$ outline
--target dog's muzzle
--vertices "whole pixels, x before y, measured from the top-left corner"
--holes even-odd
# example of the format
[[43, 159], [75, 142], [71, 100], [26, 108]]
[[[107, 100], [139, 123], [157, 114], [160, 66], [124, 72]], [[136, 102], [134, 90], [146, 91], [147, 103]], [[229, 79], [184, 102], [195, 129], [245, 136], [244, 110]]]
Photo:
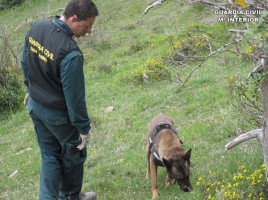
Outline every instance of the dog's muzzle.
[[185, 192], [190, 192], [191, 188], [190, 190], [190, 187], [185, 186], [183, 187], [179, 187]]
[[183, 184], [178, 181], [177, 181], [180, 188], [185, 192], [190, 192], [191, 190], [191, 185], [189, 186], [187, 186]]

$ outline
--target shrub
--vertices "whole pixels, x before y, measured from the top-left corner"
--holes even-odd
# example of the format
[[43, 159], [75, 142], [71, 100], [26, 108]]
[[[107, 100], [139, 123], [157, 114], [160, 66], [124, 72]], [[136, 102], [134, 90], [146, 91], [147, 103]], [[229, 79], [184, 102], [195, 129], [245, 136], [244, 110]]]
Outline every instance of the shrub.
[[147, 83], [147, 81], [149, 82], [153, 80], [155, 81], [164, 80], [170, 80], [172, 79], [172, 75], [171, 70], [160, 61], [155, 59], [149, 59], [142, 68], [139, 68], [132, 72], [129, 76], [125, 77], [124, 78], [126, 82], [129, 82], [130, 81], [136, 84], [139, 84], [144, 82]]
[[185, 65], [193, 61], [201, 61], [212, 52], [216, 50], [229, 40], [228, 29], [224, 23], [216, 23], [211, 26], [206, 25], [201, 23], [195, 24], [189, 26], [185, 31], [186, 33], [181, 34], [174, 37], [176, 40], [172, 42], [172, 46], [169, 53], [167, 57], [167, 61], [172, 64], [177, 65]]
[[142, 52], [145, 48], [149, 46], [149, 42], [147, 41], [138, 41], [138, 42], [131, 44], [127, 52], [126, 53], [127, 55], [131, 55], [133, 54]]
[[196, 60], [202, 58], [202, 52], [207, 51], [208, 49], [208, 41], [207, 37], [199, 35], [193, 35], [175, 42], [172, 47], [171, 54], [169, 60], [169, 62], [174, 63], [184, 64], [189, 61]]
[[19, 104], [21, 100], [21, 87], [20, 82], [18, 78], [19, 76], [19, 72], [18, 68], [19, 68], [18, 56], [14, 50], [13, 49], [10, 42], [10, 36], [6, 31], [4, 27], [0, 24], [0, 59], [0, 110], [3, 111], [9, 111], [17, 107], [18, 107]]
[[0, 0], [0, 10], [2, 10], [6, 8], [7, 8], [20, 4], [24, 2], [26, 0]]
[[5, 72], [2, 69], [0, 78], [3, 78], [3, 74], [5, 74], [5, 82], [0, 82], [0, 110], [3, 111], [8, 111], [17, 107], [18, 107], [21, 101], [21, 95], [20, 97], [21, 91], [21, 85], [16, 75]]
[[151, 59], [146, 62], [144, 73], [148, 76], [149, 79], [158, 80], [170, 80], [171, 78], [171, 71], [160, 61], [155, 59]]
[[233, 99], [233, 104], [238, 113], [242, 115], [241, 123], [245, 123], [250, 124], [256, 126], [262, 126], [262, 112], [263, 114], [261, 103], [261, 98], [259, 90], [260, 85], [264, 77], [264, 75], [260, 74], [256, 74], [243, 81], [236, 77], [237, 76], [231, 75], [228, 79], [228, 84], [230, 91], [231, 98]]
[[[266, 186], [265, 171], [265, 165], [259, 166], [255, 171], [251, 171], [244, 165], [239, 164], [237, 171], [230, 180], [225, 179], [221, 180], [217, 177], [223, 172], [210, 172], [212, 177], [202, 177], [204, 176], [199, 177], [196, 183], [196, 187], [200, 187], [204, 190], [205, 198], [203, 198], [209, 200], [224, 199], [236, 199], [234, 200], [243, 199], [247, 199], [252, 200], [256, 199], [263, 200], [267, 199], [268, 191]], [[224, 173], [228, 176], [230, 172], [224, 169]]]

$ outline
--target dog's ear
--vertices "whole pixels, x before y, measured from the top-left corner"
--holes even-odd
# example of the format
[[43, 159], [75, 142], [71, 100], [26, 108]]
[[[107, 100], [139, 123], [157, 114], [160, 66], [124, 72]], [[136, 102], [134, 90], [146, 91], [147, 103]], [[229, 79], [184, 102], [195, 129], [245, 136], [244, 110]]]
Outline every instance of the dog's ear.
[[191, 153], [191, 148], [185, 153], [184, 158], [184, 160], [190, 161]]
[[162, 158], [163, 163], [165, 167], [169, 169], [170, 168], [172, 167], [170, 162], [164, 158]]

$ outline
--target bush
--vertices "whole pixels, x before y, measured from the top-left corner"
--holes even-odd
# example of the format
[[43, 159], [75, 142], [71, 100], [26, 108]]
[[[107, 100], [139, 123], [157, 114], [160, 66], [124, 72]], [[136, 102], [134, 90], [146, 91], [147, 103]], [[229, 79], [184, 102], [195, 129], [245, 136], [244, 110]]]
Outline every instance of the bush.
[[149, 46], [149, 42], [147, 41], [138, 41], [138, 42], [131, 44], [130, 45], [130, 46], [127, 52], [125, 53], [128, 55], [130, 55], [142, 52], [143, 50]]
[[7, 8], [20, 4], [24, 2], [26, 0], [0, 0], [0, 10], [2, 10], [6, 8]]
[[173, 44], [170, 56], [169, 55], [168, 62], [170, 63], [177, 64], [181, 64], [179, 65], [185, 64], [190, 61], [202, 60], [204, 58], [203, 56], [204, 52], [208, 51], [209, 42], [208, 44], [208, 38], [204, 36], [198, 35], [193, 35], [188, 37], [187, 37], [178, 41]]
[[171, 78], [171, 72], [164, 64], [159, 61], [155, 59], [151, 59], [147, 61], [145, 68], [145, 72], [149, 78], [149, 79], [158, 80], [170, 80]]
[[244, 165], [239, 164], [237, 168], [238, 168], [237, 172], [232, 176], [234, 177], [228, 180], [227, 178], [230, 172], [228, 170], [224, 170], [225, 177], [221, 180], [218, 176], [223, 172], [214, 172], [208, 171], [211, 173], [211, 177], [199, 177], [195, 185], [203, 189], [205, 195], [205, 199], [209, 200], [224, 199], [236, 199], [234, 200], [243, 199], [255, 200], [253, 199], [263, 200], [267, 199], [268, 191], [266, 186], [265, 171], [265, 165], [261, 165], [254, 171], [252, 171]]
[[[21, 100], [21, 86], [19, 76], [19, 72], [18, 67], [19, 69], [18, 57], [12, 47], [10, 43], [10, 37], [6, 32], [6, 31], [2, 25], [0, 24], [0, 59], [0, 110], [3, 111], [10, 111], [18, 107], [19, 104]], [[11, 3], [15, 3], [15, 1], [11, 1], [13, 2], [8, 2]], [[0, 113], [3, 114], [1, 111]]]
[[153, 59], [149, 59], [142, 68], [139, 68], [137, 69], [127, 76], [122, 78], [127, 82], [131, 82], [135, 84], [146, 83], [151, 81], [170, 80], [172, 79], [172, 73], [170, 69], [161, 62], [159, 60]]
[[[18, 107], [21, 101], [21, 85], [19, 81], [16, 76], [16, 75], [1, 71], [1, 75], [6, 74], [5, 79], [5, 83], [0, 84], [0, 110], [3, 111], [8, 111]], [[0, 78], [3, 78], [3, 76], [0, 76]]]
[[253, 76], [251, 76], [247, 79], [243, 81], [241, 80], [237, 77], [233, 75], [231, 75], [228, 79], [228, 83], [232, 100], [233, 105], [237, 111], [239, 113], [242, 115], [241, 122], [242, 123], [250, 124], [255, 126], [260, 127], [262, 126], [263, 120], [262, 114], [263, 112], [261, 104], [261, 98], [259, 89], [260, 87], [261, 82], [263, 81], [264, 75], [260, 74], [256, 74]]

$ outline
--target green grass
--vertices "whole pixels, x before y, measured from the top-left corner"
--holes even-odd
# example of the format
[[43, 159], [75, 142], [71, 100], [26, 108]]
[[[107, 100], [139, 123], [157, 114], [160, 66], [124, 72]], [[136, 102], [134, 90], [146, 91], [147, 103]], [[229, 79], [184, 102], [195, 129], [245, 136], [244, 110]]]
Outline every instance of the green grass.
[[[190, 27], [205, 21], [209, 17], [214, 19], [213, 11], [201, 6], [192, 6], [179, 4], [175, 1], [166, 1], [161, 5], [150, 10], [148, 14], [141, 16], [143, 10], [148, 6], [147, 2], [142, 0], [130, 1], [108, 1], [94, 0], [99, 7], [100, 15], [96, 22], [94, 30], [89, 43], [88, 38], [78, 39], [85, 56], [86, 99], [88, 109], [92, 122], [91, 141], [88, 147], [88, 158], [85, 164], [84, 191], [93, 190], [97, 192], [100, 200], [151, 199], [151, 183], [145, 181], [146, 167], [145, 151], [147, 128], [149, 122], [153, 116], [161, 112], [171, 116], [180, 130], [179, 134], [187, 149], [192, 148], [191, 169], [191, 176], [193, 191], [189, 193], [183, 193], [175, 184], [166, 189], [164, 184], [165, 172], [164, 168], [159, 169], [158, 179], [160, 194], [160, 199], [170, 200], [179, 199], [191, 200], [196, 199], [208, 199], [208, 194], [223, 200], [224, 192], [217, 196], [216, 187], [211, 187], [211, 191], [207, 192], [208, 182], [231, 182], [239, 170], [239, 166], [246, 165], [249, 173], [253, 173], [263, 162], [261, 149], [256, 141], [250, 141], [237, 147], [230, 151], [224, 151], [224, 145], [240, 133], [256, 128], [241, 122], [241, 116], [234, 106], [229, 94], [228, 79], [234, 75], [245, 79], [251, 68], [250, 63], [234, 55], [224, 54], [217, 58], [212, 58], [194, 73], [192, 77], [180, 91], [179, 84], [173, 81], [153, 81], [149, 79], [148, 85], [143, 83], [137, 84], [132, 82], [131, 74], [141, 67], [150, 59], [165, 60], [174, 42], [188, 31]], [[37, 199], [39, 184], [39, 152], [31, 121], [25, 110], [21, 109], [11, 114], [0, 122], [0, 178], [0, 199], [19, 200]], [[56, 11], [65, 6], [66, 1], [60, 0], [46, 0], [42, 1], [26, 1], [32, 4], [31, 8], [25, 5], [0, 13], [1, 22], [10, 30], [27, 18], [43, 15], [48, 16], [62, 13]], [[12, 40], [15, 46], [20, 50], [23, 44], [23, 38], [29, 26], [24, 26], [12, 34]], [[172, 68], [185, 77], [197, 63], [191, 63], [186, 67], [178, 67]], [[243, 180], [244, 187], [249, 188], [253, 195], [256, 188], [263, 188], [262, 184], [251, 186], [251, 181]], [[114, 106], [114, 111], [109, 113], [104, 110], [109, 106]], [[28, 147], [32, 149], [19, 154], [15, 154]], [[17, 170], [19, 172], [13, 177], [8, 176]]]

